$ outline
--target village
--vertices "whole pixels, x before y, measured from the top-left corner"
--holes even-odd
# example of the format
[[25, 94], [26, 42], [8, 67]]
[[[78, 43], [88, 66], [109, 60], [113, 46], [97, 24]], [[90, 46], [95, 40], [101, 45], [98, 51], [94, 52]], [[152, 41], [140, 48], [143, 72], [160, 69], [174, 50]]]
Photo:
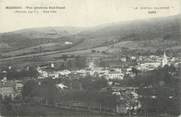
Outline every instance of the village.
[[[174, 68], [169, 71], [170, 76], [178, 76], [181, 64], [181, 59], [173, 57], [168, 57], [165, 52], [160, 56], [153, 55], [147, 56], [125, 56], [121, 57], [117, 60], [113, 58], [106, 57], [102, 58], [96, 56], [90, 56], [85, 59], [80, 59], [77, 63], [78, 65], [83, 64], [79, 68], [69, 69], [70, 63], [64, 62], [64, 68], [57, 67], [57, 63], [50, 62], [50, 63], [33, 67], [27, 66], [22, 70], [16, 70], [11, 66], [5, 67], [7, 68], [1, 70], [1, 74], [0, 89], [1, 100], [7, 100], [5, 99], [16, 100], [24, 101], [20, 103], [34, 103], [42, 105], [53, 105], [56, 107], [64, 108], [68, 109], [73, 108], [79, 111], [85, 110], [103, 112], [107, 112], [121, 114], [133, 114], [143, 113], [142, 108], [144, 104], [139, 100], [145, 97], [153, 100], [157, 98], [157, 95], [151, 93], [150, 95], [140, 93], [140, 85], [131, 84], [132, 81], [136, 82], [140, 74], [145, 74], [155, 70], [164, 69], [165, 67]], [[154, 88], [152, 84], [150, 85], [144, 85], [144, 89]], [[171, 99], [175, 98], [174, 95], [169, 94], [167, 98]], [[162, 80], [161, 86], [166, 83]], [[15, 78], [14, 77], [18, 74], [20, 75]]]

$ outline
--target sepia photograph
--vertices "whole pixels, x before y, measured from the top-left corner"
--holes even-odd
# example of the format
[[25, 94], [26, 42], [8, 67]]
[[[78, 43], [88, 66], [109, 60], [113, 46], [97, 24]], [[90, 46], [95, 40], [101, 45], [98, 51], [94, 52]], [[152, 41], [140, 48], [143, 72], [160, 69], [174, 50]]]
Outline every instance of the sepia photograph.
[[181, 117], [181, 1], [177, 0], [80, 0], [0, 0], [0, 117]]

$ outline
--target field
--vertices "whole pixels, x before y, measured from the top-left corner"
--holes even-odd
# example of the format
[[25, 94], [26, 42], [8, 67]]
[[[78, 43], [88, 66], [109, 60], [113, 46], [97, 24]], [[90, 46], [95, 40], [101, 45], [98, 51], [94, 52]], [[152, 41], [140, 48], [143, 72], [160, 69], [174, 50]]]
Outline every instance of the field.
[[24, 116], [33, 117], [64, 117], [177, 117], [173, 115], [162, 114], [164, 115], [129, 115], [113, 114], [107, 114], [94, 112], [82, 111], [72, 110], [64, 109], [48, 106], [42, 106], [33, 104], [29, 105], [30, 104], [24, 104], [26, 105], [21, 105], [21, 107], [19, 108], [14, 108], [12, 112], [7, 114], [14, 115], [14, 116], [17, 115], [19, 117], [26, 117]]
[[[181, 56], [181, 46], [180, 23], [180, 16], [172, 16], [170, 17], [160, 18], [123, 23], [109, 24], [111, 25], [93, 27], [89, 28], [75, 28], [71, 27], [67, 28], [63, 27], [53, 27], [33, 29], [28, 29], [0, 34], [0, 64], [5, 64], [14, 61], [21, 61], [25, 63], [29, 63], [29, 61], [35, 62], [44, 60], [51, 61], [55, 60], [56, 57], [60, 57], [64, 54], [72, 55], [82, 55], [86, 56], [90, 54], [92, 50], [101, 51], [99, 52], [105, 51], [111, 53], [115, 53], [121, 51], [123, 47], [130, 51], [135, 50], [141, 53], [146, 53], [150, 54], [162, 50], [168, 50], [172, 52], [170, 53], [175, 53], [174, 56]], [[69, 44], [65, 44], [68, 42]]]

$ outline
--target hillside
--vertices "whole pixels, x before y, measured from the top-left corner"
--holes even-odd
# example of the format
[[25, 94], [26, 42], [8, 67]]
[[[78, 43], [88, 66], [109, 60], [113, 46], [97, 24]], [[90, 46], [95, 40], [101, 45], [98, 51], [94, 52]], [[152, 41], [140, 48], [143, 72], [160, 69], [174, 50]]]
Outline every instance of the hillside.
[[48, 27], [44, 28], [36, 28], [20, 30], [17, 31], [4, 33], [0, 34], [0, 52], [8, 52], [22, 49], [26, 49], [27, 48], [40, 46], [40, 45], [48, 47], [54, 45], [58, 43], [64, 43], [61, 41], [71, 41], [69, 40], [64, 38], [65, 36], [75, 34], [81, 31], [81, 29], [72, 27]]
[[[168, 48], [178, 46], [181, 44], [180, 33], [180, 24], [181, 18], [178, 16], [172, 16], [174, 17], [170, 17], [146, 20], [124, 23], [126, 24], [121, 24], [119, 23], [99, 28], [94, 30], [88, 31], [83, 32], [77, 35], [78, 38], [85, 38], [84, 44], [82, 44], [83, 46], [87, 43], [89, 43], [88, 45], [91, 49], [91, 46], [102, 45], [108, 45], [114, 43], [121, 43], [126, 41], [133, 42], [133, 47], [136, 43], [137, 44], [137, 48], [145, 48], [149, 47], [158, 48]], [[124, 45], [125, 47], [132, 48], [132, 44], [131, 46], [129, 42], [129, 45]], [[85, 48], [86, 47], [81, 47], [83, 48]]]
[[[2, 58], [9, 57], [24, 55], [36, 53], [48, 52], [59, 51], [59, 52], [74, 51], [97, 48], [101, 47], [105, 47], [105, 51], [106, 50], [113, 52], [117, 50], [121, 50], [121, 48], [126, 48], [131, 50], [135, 49], [143, 51], [151, 50], [156, 51], [159, 49], [170, 49], [176, 52], [181, 52], [181, 35], [180, 26], [181, 16], [172, 16], [170, 17], [158, 18], [146, 20], [135, 21], [123, 23], [118, 23], [103, 25], [95, 27], [90, 28], [60, 27], [35, 28], [22, 30], [0, 34], [0, 50]], [[110, 47], [109, 45], [114, 45], [114, 47]]]

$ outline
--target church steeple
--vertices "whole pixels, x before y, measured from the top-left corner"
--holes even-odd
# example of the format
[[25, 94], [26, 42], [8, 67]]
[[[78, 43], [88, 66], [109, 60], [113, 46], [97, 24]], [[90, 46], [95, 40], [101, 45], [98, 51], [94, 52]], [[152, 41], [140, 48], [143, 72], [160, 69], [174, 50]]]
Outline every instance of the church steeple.
[[161, 66], [163, 67], [168, 64], [168, 59], [166, 54], [164, 50], [164, 54], [162, 60]]

